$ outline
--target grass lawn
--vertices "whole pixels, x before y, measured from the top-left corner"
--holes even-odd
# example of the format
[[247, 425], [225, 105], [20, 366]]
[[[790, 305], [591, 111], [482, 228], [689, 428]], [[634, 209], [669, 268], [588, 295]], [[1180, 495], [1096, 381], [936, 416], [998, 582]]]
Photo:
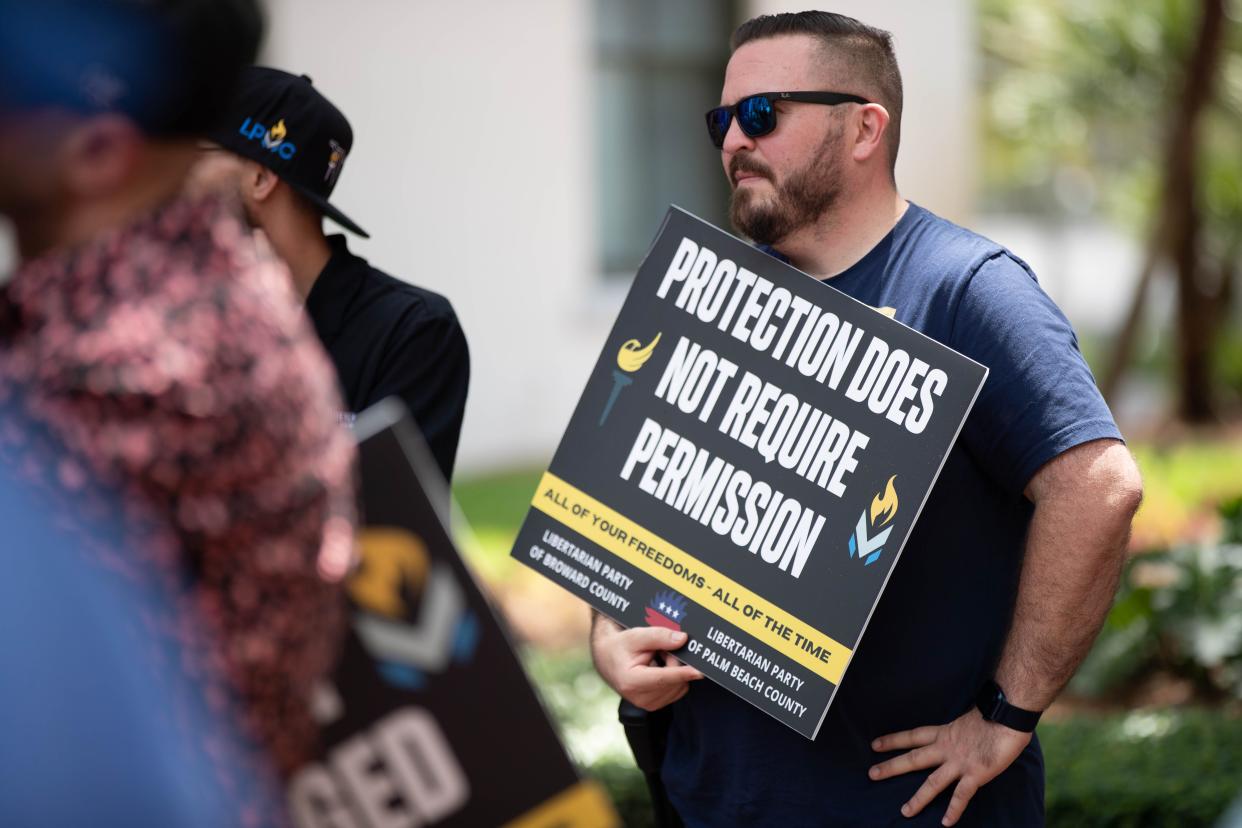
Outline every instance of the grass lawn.
[[534, 494], [541, 472], [538, 468], [465, 479], [454, 484], [452, 492], [470, 531], [464, 533], [460, 525], [456, 527], [459, 542], [467, 558], [484, 579], [494, 584], [511, 577], [519, 566], [508, 557], [514, 540]]

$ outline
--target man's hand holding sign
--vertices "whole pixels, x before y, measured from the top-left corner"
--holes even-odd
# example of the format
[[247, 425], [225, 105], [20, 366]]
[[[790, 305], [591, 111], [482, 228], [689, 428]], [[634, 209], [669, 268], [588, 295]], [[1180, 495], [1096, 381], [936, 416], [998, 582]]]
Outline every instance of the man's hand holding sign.
[[604, 616], [595, 614], [592, 627], [592, 651], [597, 671], [624, 699], [645, 710], [656, 711], [680, 699], [688, 692], [690, 683], [703, 678], [703, 674], [694, 668], [684, 665], [670, 652], [683, 646], [688, 638], [686, 633], [655, 626], [625, 629]]

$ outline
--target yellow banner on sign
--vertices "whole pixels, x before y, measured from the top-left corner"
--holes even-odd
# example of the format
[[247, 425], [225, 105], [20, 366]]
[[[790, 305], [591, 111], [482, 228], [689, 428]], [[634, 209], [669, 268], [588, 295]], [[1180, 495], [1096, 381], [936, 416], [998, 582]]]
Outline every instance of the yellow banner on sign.
[[690, 599], [703, 608], [741, 629], [773, 649], [834, 684], [839, 683], [852, 654], [850, 649], [767, 600], [551, 473], [546, 471], [532, 502], [532, 506]]
[[598, 784], [590, 782], [582, 782], [555, 796], [526, 814], [505, 824], [504, 828], [615, 828], [620, 822], [606, 794]]

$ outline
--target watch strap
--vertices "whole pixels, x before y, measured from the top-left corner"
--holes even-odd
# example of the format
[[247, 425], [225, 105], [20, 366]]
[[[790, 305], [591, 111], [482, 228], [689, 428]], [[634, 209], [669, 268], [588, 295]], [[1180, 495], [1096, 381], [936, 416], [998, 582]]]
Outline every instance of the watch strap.
[[1033, 732], [1041, 716], [1041, 712], [1025, 710], [1009, 703], [1002, 688], [993, 680], [989, 679], [980, 689], [976, 697], [976, 705], [985, 720], [994, 722], [1018, 731]]

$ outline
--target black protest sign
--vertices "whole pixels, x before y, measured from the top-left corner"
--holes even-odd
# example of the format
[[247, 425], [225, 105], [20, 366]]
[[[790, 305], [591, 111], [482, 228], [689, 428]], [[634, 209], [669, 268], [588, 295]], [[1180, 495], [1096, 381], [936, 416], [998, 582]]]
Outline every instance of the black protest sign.
[[348, 583], [351, 624], [343, 655], [329, 685], [319, 689], [314, 707], [326, 748], [322, 759], [297, 771], [288, 788], [290, 811], [298, 828], [388, 828], [392, 826], [458, 826], [503, 825], [519, 828], [614, 826], [618, 821], [600, 787], [580, 781], [492, 611], [464, 565], [431, 498], [445, 486], [401, 404], [387, 399], [359, 417], [363, 526], [359, 535], [362, 563]]
[[705, 675], [810, 738], [814, 736], [933, 483], [986, 377], [986, 368], [674, 207], [637, 276], [522, 527], [511, 554], [625, 626], [658, 625], [686, 631], [691, 639], [676, 655]]

